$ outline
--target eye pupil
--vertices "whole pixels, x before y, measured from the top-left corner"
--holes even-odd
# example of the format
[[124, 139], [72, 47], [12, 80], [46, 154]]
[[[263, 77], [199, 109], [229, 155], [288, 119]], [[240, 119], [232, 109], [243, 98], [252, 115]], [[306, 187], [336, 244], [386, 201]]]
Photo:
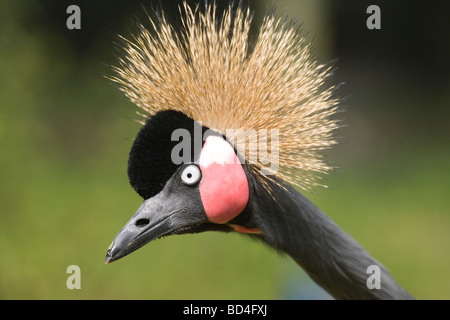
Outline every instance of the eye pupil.
[[192, 174], [190, 173], [188, 173], [187, 176], [188, 178], [192, 178]]

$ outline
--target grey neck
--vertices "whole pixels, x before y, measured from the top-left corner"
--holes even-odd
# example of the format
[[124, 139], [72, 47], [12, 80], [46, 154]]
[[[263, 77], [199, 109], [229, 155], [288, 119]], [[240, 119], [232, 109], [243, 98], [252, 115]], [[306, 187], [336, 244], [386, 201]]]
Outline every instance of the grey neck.
[[[263, 239], [278, 250], [288, 254], [308, 273], [313, 280], [331, 294], [335, 299], [413, 299], [410, 295], [395, 282], [383, 265], [371, 257], [359, 244], [343, 231], [327, 216], [305, 197], [292, 188], [287, 186], [287, 191], [274, 185], [272, 193], [275, 199], [280, 199], [270, 207], [260, 208], [265, 211], [263, 229]], [[275, 233], [273, 226], [278, 226]], [[269, 201], [263, 201], [259, 203], [269, 203]]]

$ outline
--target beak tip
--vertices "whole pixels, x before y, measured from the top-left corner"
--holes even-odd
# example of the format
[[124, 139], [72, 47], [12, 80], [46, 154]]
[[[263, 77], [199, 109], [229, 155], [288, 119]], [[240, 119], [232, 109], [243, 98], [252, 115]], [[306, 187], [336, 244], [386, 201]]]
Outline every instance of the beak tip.
[[105, 260], [105, 264], [108, 264], [113, 261], [111, 253], [111, 251], [109, 248], [106, 254]]

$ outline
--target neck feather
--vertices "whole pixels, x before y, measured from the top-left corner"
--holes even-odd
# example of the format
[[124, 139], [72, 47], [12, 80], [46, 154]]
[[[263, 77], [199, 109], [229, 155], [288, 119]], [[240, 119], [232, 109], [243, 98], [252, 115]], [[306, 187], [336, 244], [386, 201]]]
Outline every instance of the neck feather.
[[[272, 196], [261, 190], [256, 193], [258, 198], [253, 201], [260, 208], [255, 208], [258, 212], [264, 241], [279, 251], [287, 253], [306, 271], [315, 282], [321, 286], [337, 299], [409, 299], [413, 298], [400, 287], [381, 264], [370, 256], [362, 247], [305, 197], [289, 186], [284, 189], [274, 184], [272, 188]], [[368, 289], [367, 280], [373, 273], [367, 273], [368, 266], [377, 266], [380, 271], [380, 289]]]

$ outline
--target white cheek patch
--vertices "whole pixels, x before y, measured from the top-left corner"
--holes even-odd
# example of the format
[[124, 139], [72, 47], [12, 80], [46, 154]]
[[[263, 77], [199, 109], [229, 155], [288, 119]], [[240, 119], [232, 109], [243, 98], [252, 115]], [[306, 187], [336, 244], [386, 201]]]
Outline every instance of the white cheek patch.
[[208, 218], [212, 222], [222, 224], [227, 223], [243, 211], [247, 204], [249, 196], [249, 190], [246, 175], [242, 166], [232, 147], [227, 141], [220, 137], [216, 136], [208, 136], [200, 154], [199, 165], [202, 172], [202, 179], [199, 185], [199, 189], [203, 207]]
[[228, 142], [221, 137], [217, 136], [208, 136], [199, 157], [199, 165], [202, 167], [209, 167], [212, 163], [219, 164], [235, 164], [239, 162], [235, 154], [234, 150]]

